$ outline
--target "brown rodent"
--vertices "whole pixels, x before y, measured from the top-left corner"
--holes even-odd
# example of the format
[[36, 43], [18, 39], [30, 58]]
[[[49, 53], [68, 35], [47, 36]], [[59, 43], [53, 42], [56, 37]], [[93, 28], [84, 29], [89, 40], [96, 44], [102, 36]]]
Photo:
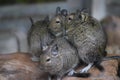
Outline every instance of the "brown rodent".
[[48, 16], [43, 20], [38, 21], [34, 23], [33, 22], [31, 18], [32, 25], [30, 29], [29, 28], [28, 37], [28, 42], [31, 53], [33, 56], [32, 60], [35, 61], [39, 58], [39, 56], [41, 53], [42, 48], [45, 48], [46, 45], [50, 43], [53, 39], [54, 37], [48, 32], [49, 18]]
[[64, 75], [68, 73], [70, 75], [71, 75], [75, 72], [74, 69], [78, 64], [79, 63], [79, 59], [77, 54], [75, 53], [77, 53], [75, 48], [68, 43], [64, 38], [56, 38], [49, 46], [48, 44], [48, 48], [45, 50], [43, 50], [43, 52], [40, 56], [40, 67], [43, 71], [48, 72], [52, 75], [56, 75], [58, 80], [60, 79], [61, 80], [61, 79]]
[[106, 42], [107, 42], [106, 36], [101, 25], [96, 19], [84, 12], [77, 11], [76, 13], [73, 13], [67, 16], [66, 19], [67, 17], [66, 23], [64, 23], [65, 27], [67, 28], [66, 33], [66, 39], [67, 39], [77, 48], [79, 56], [83, 61], [84, 62], [87, 64], [88, 64], [88, 66], [82, 69], [80, 72], [86, 72], [94, 65], [99, 65], [99, 64], [102, 60], [106, 54], [105, 50], [106, 46]]

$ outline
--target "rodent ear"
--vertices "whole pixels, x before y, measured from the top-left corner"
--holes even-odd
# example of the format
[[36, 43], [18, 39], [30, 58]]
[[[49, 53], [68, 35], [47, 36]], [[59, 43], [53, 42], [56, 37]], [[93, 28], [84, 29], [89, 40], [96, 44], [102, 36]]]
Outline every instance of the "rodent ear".
[[66, 17], [68, 15], [68, 11], [66, 9], [62, 9], [61, 14]]
[[87, 12], [89, 12], [87, 8], [84, 8], [80, 10], [81, 13], [90, 14]]
[[58, 56], [58, 47], [56, 43], [52, 49], [52, 55], [56, 56], [57, 54]]
[[82, 19], [81, 12], [78, 8], [76, 11], [76, 19]]
[[85, 12], [86, 10], [87, 9], [83, 9], [81, 10], [77, 10], [76, 12], [77, 18], [83, 21], [86, 19], [86, 15], [84, 14], [89, 14]]
[[62, 8], [58, 7], [56, 9], [56, 15], [60, 15], [61, 13], [61, 9]]

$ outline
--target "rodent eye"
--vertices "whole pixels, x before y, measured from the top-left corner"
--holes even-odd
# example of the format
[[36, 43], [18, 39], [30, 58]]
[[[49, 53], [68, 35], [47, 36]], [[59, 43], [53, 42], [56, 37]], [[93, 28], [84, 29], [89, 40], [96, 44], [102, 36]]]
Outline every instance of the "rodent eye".
[[70, 15], [68, 18], [69, 21], [73, 20], [74, 16], [75, 15]]
[[72, 20], [73, 19], [69, 17], [68, 20]]
[[48, 62], [52, 59], [49, 58], [45, 60], [47, 61], [45, 62]]
[[56, 21], [56, 23], [60, 23], [60, 21]]
[[56, 23], [59, 24], [61, 20], [59, 19], [61, 18], [56, 18]]

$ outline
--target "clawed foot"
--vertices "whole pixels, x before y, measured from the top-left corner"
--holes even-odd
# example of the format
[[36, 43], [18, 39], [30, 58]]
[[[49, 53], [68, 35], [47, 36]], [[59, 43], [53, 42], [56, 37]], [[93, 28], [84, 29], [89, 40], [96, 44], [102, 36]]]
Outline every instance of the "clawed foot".
[[86, 67], [81, 70], [80, 69], [80, 73], [87, 73], [89, 69]]
[[71, 70], [68, 74], [68, 76], [71, 76], [75, 73], [77, 72], [73, 70]]
[[80, 73], [87, 73], [90, 68], [92, 67], [93, 63], [90, 63], [90, 64], [81, 70], [80, 69]]

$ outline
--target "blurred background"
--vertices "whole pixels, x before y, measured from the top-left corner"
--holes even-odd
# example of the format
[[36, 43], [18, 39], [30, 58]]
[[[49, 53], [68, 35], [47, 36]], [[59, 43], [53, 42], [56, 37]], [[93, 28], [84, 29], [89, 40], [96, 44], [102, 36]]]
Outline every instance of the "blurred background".
[[70, 12], [73, 12], [77, 10], [75, 9], [81, 9], [85, 8], [88, 9], [89, 14], [91, 15], [100, 21], [106, 32], [108, 37], [108, 41], [107, 48], [106, 50], [110, 53], [115, 53], [119, 54], [120, 52], [120, 16], [120, 0], [0, 0], [0, 53], [5, 54], [7, 54], [18, 51], [23, 52], [28, 52], [27, 35], [27, 33], [30, 27], [31, 27], [31, 23], [29, 19], [30, 15], [33, 18], [34, 22], [42, 19], [47, 15], [49, 15], [51, 18], [55, 13], [56, 7], [61, 6], [59, 7], [64, 8], [66, 9]]

